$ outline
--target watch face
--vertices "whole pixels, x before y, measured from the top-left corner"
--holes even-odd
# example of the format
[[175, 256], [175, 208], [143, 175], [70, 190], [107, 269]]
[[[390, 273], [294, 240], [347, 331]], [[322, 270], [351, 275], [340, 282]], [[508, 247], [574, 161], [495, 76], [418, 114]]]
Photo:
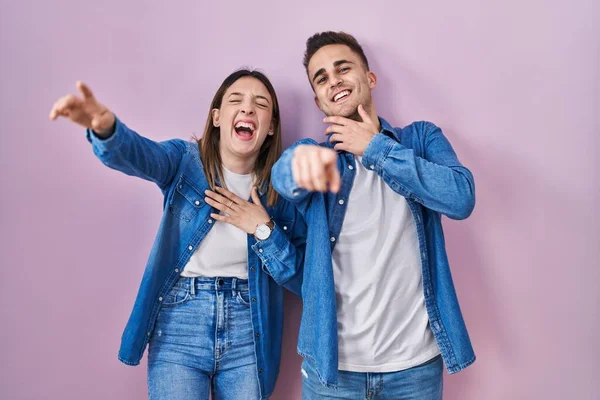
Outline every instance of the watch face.
[[266, 224], [262, 224], [257, 227], [255, 236], [260, 240], [264, 240], [270, 236], [271, 230]]

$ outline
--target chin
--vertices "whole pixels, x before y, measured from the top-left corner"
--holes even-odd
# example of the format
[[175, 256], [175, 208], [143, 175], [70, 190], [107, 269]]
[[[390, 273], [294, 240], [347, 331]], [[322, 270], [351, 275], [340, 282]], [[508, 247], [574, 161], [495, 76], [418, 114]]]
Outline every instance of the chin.
[[352, 119], [355, 119], [355, 115], [356, 116], [360, 115], [358, 113], [357, 106], [353, 105], [345, 105], [334, 111], [330, 114], [332, 115], [339, 116]]
[[253, 145], [243, 146], [237, 147], [233, 149], [235, 153], [239, 155], [240, 156], [248, 156], [254, 154], [256, 151], [254, 144]]

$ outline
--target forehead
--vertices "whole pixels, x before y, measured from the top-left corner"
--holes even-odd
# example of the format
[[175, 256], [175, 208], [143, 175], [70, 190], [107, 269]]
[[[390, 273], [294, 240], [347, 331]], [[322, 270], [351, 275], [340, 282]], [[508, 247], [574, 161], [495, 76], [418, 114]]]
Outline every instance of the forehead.
[[341, 60], [351, 61], [358, 65], [362, 65], [362, 62], [359, 56], [347, 46], [342, 44], [335, 44], [331, 45], [328, 45], [321, 48], [313, 55], [308, 64], [308, 72], [311, 74], [322, 68], [326, 69], [326, 70], [333, 67], [334, 62]]
[[268, 90], [264, 84], [256, 78], [247, 76], [241, 78], [236, 81], [229, 87], [225, 93], [225, 96], [228, 96], [233, 93], [240, 93], [244, 95], [261, 96], [265, 97], [271, 101], [271, 96]]

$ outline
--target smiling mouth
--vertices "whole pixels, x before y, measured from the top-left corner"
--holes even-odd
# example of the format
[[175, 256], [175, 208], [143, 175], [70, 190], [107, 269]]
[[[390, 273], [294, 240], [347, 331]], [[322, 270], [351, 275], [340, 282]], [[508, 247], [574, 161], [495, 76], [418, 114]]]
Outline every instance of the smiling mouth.
[[349, 90], [343, 90], [335, 95], [332, 99], [333, 102], [336, 103], [341, 102], [348, 98], [351, 93], [351, 91]]
[[235, 124], [234, 128], [238, 138], [246, 141], [251, 139], [254, 135], [256, 129], [254, 123], [245, 121], [240, 121]]

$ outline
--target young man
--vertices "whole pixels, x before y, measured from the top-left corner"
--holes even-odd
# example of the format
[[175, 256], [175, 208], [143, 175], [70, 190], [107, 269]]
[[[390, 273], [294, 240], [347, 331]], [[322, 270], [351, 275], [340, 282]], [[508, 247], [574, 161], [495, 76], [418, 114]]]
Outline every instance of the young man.
[[273, 185], [280, 194], [294, 203], [305, 216], [313, 239], [307, 246], [312, 249], [306, 259], [302, 292], [304, 305], [297, 350], [303, 357], [303, 399], [442, 399], [443, 362], [449, 373], [458, 372], [474, 362], [475, 357], [461, 313], [453, 284], [446, 254], [441, 221], [442, 214], [454, 219], [468, 218], [476, 202], [473, 175], [460, 162], [441, 130], [430, 122], [416, 122], [404, 128], [395, 128], [377, 114], [371, 93], [377, 84], [377, 76], [370, 71], [367, 58], [355, 38], [343, 32], [322, 32], [308, 38], [304, 63], [317, 105], [326, 115], [328, 141], [318, 144], [312, 139], [301, 140], [285, 152], [273, 169]]

